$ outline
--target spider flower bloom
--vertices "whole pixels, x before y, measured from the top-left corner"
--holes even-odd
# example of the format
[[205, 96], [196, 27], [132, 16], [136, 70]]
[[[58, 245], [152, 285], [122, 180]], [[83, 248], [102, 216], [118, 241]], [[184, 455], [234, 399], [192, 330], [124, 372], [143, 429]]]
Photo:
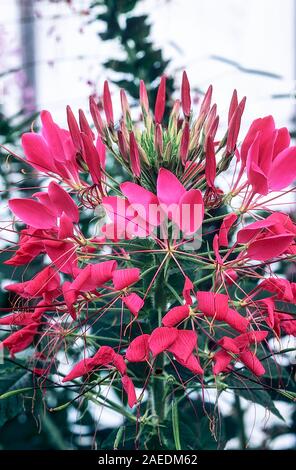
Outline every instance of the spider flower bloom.
[[41, 114], [42, 129], [40, 134], [33, 132], [23, 134], [22, 139], [22, 146], [28, 162], [31, 165], [38, 171], [51, 175], [53, 174], [58, 175], [72, 187], [80, 186], [80, 179], [78, 173], [78, 168], [76, 160], [76, 152], [72, 142], [71, 136], [69, 132], [59, 127], [53, 120], [49, 111], [42, 111]]
[[39, 192], [34, 195], [37, 200], [26, 198], [21, 198], [11, 199], [9, 202], [9, 207], [11, 211], [25, 223], [30, 226], [39, 229], [50, 229], [57, 226], [57, 218], [62, 216], [63, 212], [71, 222], [77, 223], [79, 220], [79, 213], [78, 208], [68, 193], [60, 186], [56, 182], [51, 182], [48, 187], [48, 192]]
[[229, 298], [227, 295], [218, 293], [210, 292], [198, 291], [196, 295], [198, 303], [198, 308], [203, 314], [212, 318], [217, 321], [222, 321], [226, 323], [236, 330], [240, 332], [244, 332], [247, 330], [249, 323], [248, 319], [239, 314], [236, 310], [228, 307]]
[[34, 322], [30, 324], [13, 333], [3, 340], [0, 344], [0, 350], [2, 346], [3, 347], [8, 349], [12, 358], [18, 352], [22, 351], [31, 345], [35, 337], [38, 332], [39, 323]]
[[252, 124], [242, 144], [241, 153], [241, 158], [242, 166], [247, 168], [248, 181], [252, 186], [254, 192], [262, 195], [266, 195], [271, 191], [278, 191], [284, 189], [293, 182], [296, 177], [296, 147], [290, 147], [290, 136], [287, 128], [276, 129], [272, 115], [267, 117], [255, 120]]
[[121, 380], [124, 389], [127, 394], [129, 406], [132, 407], [136, 404], [137, 400], [133, 383], [131, 379], [126, 374], [126, 365], [122, 356], [114, 351], [110, 346], [101, 346], [93, 357], [85, 358], [78, 362], [70, 372], [63, 378], [63, 382], [71, 381], [82, 376], [87, 376], [99, 369], [101, 367], [106, 367], [109, 369], [115, 368], [122, 376]]
[[38, 298], [43, 296], [45, 298], [51, 299], [58, 295], [59, 291], [60, 283], [60, 277], [57, 271], [49, 266], [38, 273], [30, 280], [21, 283], [17, 283], [6, 285], [5, 289], [9, 291], [17, 294], [24, 298], [30, 299], [33, 298]]
[[228, 337], [224, 337], [217, 343], [223, 348], [214, 354], [213, 358], [215, 365], [214, 363], [213, 371], [215, 375], [228, 370], [228, 368], [232, 360], [241, 362], [256, 375], [260, 376], [265, 373], [265, 369], [259, 360], [250, 348], [252, 344], [256, 344], [262, 342], [267, 337], [268, 331], [256, 331], [240, 335], [233, 339]]
[[158, 327], [149, 335], [145, 334], [137, 337], [131, 342], [126, 352], [126, 359], [131, 362], [141, 362], [149, 360], [150, 352], [154, 358], [155, 357], [164, 352], [169, 352], [173, 354], [177, 362], [188, 369], [195, 374], [204, 374], [197, 355], [192, 354], [197, 347], [197, 336], [195, 332], [191, 330], [179, 330], [172, 327]]
[[248, 244], [247, 255], [250, 259], [264, 261], [282, 254], [288, 250], [292, 245], [295, 239], [295, 226], [292, 224], [287, 225], [286, 219], [281, 216], [284, 214], [274, 213], [265, 219], [257, 221], [245, 227], [238, 232], [237, 238], [238, 243]]

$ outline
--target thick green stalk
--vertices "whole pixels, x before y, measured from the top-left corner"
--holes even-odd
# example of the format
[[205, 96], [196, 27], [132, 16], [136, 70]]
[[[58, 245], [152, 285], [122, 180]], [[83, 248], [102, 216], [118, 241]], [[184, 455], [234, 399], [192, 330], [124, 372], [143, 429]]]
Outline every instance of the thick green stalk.
[[245, 432], [244, 417], [244, 413], [242, 409], [240, 400], [239, 396], [235, 393], [235, 403], [234, 403], [237, 421], [239, 436], [240, 443], [242, 449], [246, 449], [247, 443], [247, 438]]
[[[165, 379], [163, 373], [165, 362], [165, 354], [159, 354], [155, 360], [153, 368], [153, 375], [151, 397], [152, 407], [153, 413], [157, 419], [157, 424], [156, 429], [159, 424], [161, 424], [164, 419], [165, 401], [165, 396], [166, 392], [165, 387]], [[157, 314], [157, 318], [153, 321], [159, 326], [161, 326], [162, 317], [166, 308], [167, 301], [166, 298], [165, 285], [164, 272], [161, 271], [155, 281], [154, 304], [155, 311]]]

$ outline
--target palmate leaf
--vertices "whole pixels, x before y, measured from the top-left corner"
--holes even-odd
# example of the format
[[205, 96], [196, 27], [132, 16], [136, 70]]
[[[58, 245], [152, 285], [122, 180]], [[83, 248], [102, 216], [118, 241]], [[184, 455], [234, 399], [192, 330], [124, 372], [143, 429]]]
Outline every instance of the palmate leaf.
[[[12, 364], [5, 362], [0, 367], [0, 426], [20, 414], [24, 409], [24, 393], [28, 396], [32, 396], [32, 391], [29, 391], [33, 384], [32, 379], [32, 374], [24, 369], [17, 368]], [[2, 399], [2, 394], [5, 394]]]
[[269, 394], [262, 385], [254, 383], [244, 376], [243, 380], [232, 376], [227, 379], [227, 385], [231, 388], [233, 388], [233, 392], [237, 395], [245, 399], [249, 402], [258, 404], [262, 406], [273, 414], [280, 419], [284, 421], [284, 419], [280, 412], [275, 405]]
[[[217, 416], [215, 413], [214, 404], [197, 400], [191, 400], [184, 398], [178, 405], [179, 429], [181, 448], [185, 450], [211, 450], [224, 449], [226, 442], [224, 420], [223, 415]], [[175, 445], [173, 431], [170, 420], [168, 421], [165, 428], [161, 432], [164, 437], [164, 441], [167, 449], [174, 449]], [[211, 422], [205, 414], [205, 409], [211, 417]]]

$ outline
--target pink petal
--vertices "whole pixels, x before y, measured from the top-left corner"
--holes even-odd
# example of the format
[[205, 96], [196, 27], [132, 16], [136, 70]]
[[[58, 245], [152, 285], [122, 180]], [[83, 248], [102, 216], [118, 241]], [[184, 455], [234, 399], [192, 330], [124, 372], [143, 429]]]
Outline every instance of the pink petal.
[[149, 347], [154, 357], [155, 356], [164, 351], [168, 349], [174, 342], [178, 336], [178, 330], [175, 328], [159, 327], [154, 330], [150, 336], [149, 341]]
[[150, 335], [146, 334], [144, 334], [137, 337], [132, 341], [127, 349], [125, 357], [130, 362], [141, 362], [148, 361], [149, 357], [149, 346], [148, 342]]
[[194, 234], [201, 226], [203, 221], [204, 213], [204, 206], [203, 199], [201, 191], [196, 189], [192, 189], [181, 196], [179, 203], [180, 212], [176, 218], [175, 214], [172, 219], [180, 228], [186, 235], [190, 234]]
[[268, 116], [266, 117], [257, 119], [252, 123], [248, 132], [242, 144], [241, 149], [241, 158], [243, 166], [245, 166], [249, 149], [251, 146], [258, 132], [261, 132], [263, 141], [267, 139], [271, 136], [275, 129], [275, 124], [272, 116]]
[[185, 188], [183, 186], [179, 181], [175, 175], [168, 170], [164, 169], [165, 168], [160, 168], [158, 175], [157, 182], [157, 196], [161, 204], [165, 206], [167, 214], [167, 208], [171, 205], [178, 205], [181, 198], [186, 192]]
[[182, 294], [184, 299], [187, 305], [192, 305], [191, 291], [192, 292], [193, 292], [194, 286], [191, 280], [186, 275]]
[[178, 306], [173, 308], [169, 310], [162, 320], [162, 324], [167, 327], [171, 327], [176, 325], [182, 321], [189, 317], [189, 306], [187, 305], [181, 305], [183, 306]]
[[77, 206], [69, 194], [59, 185], [55, 182], [51, 182], [48, 187], [48, 194], [51, 202], [57, 212], [57, 215], [60, 216], [64, 212], [73, 222], [78, 223], [79, 219], [79, 211]]
[[140, 270], [137, 268], [126, 268], [128, 269], [123, 269], [117, 270], [113, 272], [113, 284], [116, 290], [121, 290], [139, 281], [140, 277]]
[[103, 170], [105, 170], [106, 164], [106, 147], [99, 136], [98, 135], [96, 143], [96, 147], [99, 157], [100, 165]]
[[135, 317], [137, 317], [139, 312], [142, 308], [144, 306], [144, 302], [142, 298], [138, 295], [136, 293], [132, 293], [127, 296], [123, 297], [123, 302], [130, 311]]
[[253, 260], [264, 261], [269, 259], [280, 255], [287, 250], [293, 241], [295, 237], [293, 234], [278, 234], [280, 235], [271, 236], [256, 240], [249, 245], [247, 252], [248, 257]]
[[235, 354], [238, 354], [239, 352], [239, 348], [235, 341], [235, 339], [224, 336], [224, 337], [219, 340], [218, 343], [222, 348]]
[[251, 344], [256, 344], [261, 342], [267, 337], [268, 333], [267, 331], [262, 331], [258, 330], [256, 331], [252, 331], [242, 334], [235, 338], [235, 341], [238, 346], [241, 350], [246, 348], [247, 347]]
[[231, 327], [240, 332], [245, 332], [247, 329], [249, 325], [249, 321], [238, 313], [236, 310], [229, 308], [223, 319], [226, 323], [230, 325]]
[[181, 360], [184, 364], [188, 360], [193, 351], [197, 346], [197, 335], [195, 331], [189, 330], [177, 330], [178, 334], [176, 339], [173, 343], [167, 350], [174, 355], [178, 361]]
[[123, 358], [120, 354], [115, 354], [113, 360], [113, 364], [120, 373], [122, 375], [124, 375], [126, 373], [127, 367], [125, 362]]
[[70, 217], [63, 212], [60, 217], [60, 221], [59, 228], [58, 237], [59, 239], [72, 238], [74, 234], [73, 229], [74, 231], [73, 224], [73, 223]]
[[88, 167], [89, 172], [91, 177], [94, 184], [101, 185], [102, 174], [101, 171], [101, 164], [99, 154], [91, 138], [82, 132], [81, 136], [83, 144], [83, 157]]
[[124, 389], [127, 394], [128, 398], [128, 403], [131, 409], [137, 402], [137, 399], [134, 385], [131, 379], [126, 375], [124, 375], [121, 380]]
[[280, 321], [280, 325], [281, 327], [287, 335], [289, 335], [296, 336], [296, 324], [295, 317], [294, 317], [291, 315], [285, 313], [277, 314]]
[[259, 162], [260, 153], [261, 149], [260, 144], [261, 143], [260, 138], [260, 134], [257, 134], [252, 144], [249, 149], [247, 159], [247, 169], [248, 181], [252, 186], [253, 189], [256, 193], [264, 195], [268, 194], [267, 176], [269, 172], [269, 168], [265, 171], [260, 167]]
[[262, 376], [265, 372], [265, 370], [263, 366], [257, 357], [250, 351], [243, 351], [239, 356], [239, 360], [249, 369], [257, 376]]
[[282, 151], [290, 146], [290, 142], [291, 140], [289, 132], [287, 128], [281, 128], [277, 130], [277, 134], [273, 150], [274, 157], [275, 157], [282, 152]]
[[38, 229], [49, 229], [56, 226], [56, 217], [45, 206], [38, 202], [31, 199], [26, 198], [11, 199], [8, 204], [11, 211], [20, 219], [26, 224]]
[[40, 297], [43, 293], [52, 291], [56, 291], [60, 285], [60, 277], [56, 270], [49, 266], [41, 271], [35, 275], [33, 279], [27, 283], [26, 287], [26, 291], [29, 296], [34, 297]]
[[117, 262], [114, 260], [108, 260], [110, 261], [105, 261], [100, 263], [92, 264], [90, 269], [91, 271], [91, 280], [92, 284], [98, 287], [104, 284], [112, 279], [114, 273], [116, 268], [117, 268]]
[[36, 322], [35, 314], [30, 312], [31, 313], [25, 312], [20, 312], [18, 313], [14, 313], [1, 318], [0, 319], [0, 325], [7, 325], [12, 326], [10, 325], [19, 326], [26, 326]]
[[78, 295], [78, 292], [72, 288], [71, 282], [67, 281], [65, 281], [62, 286], [62, 289], [64, 300], [68, 309], [69, 314], [70, 314], [74, 321], [77, 317], [74, 305], [76, 303]]
[[126, 182], [122, 184], [121, 183], [120, 188], [122, 192], [127, 198], [129, 202], [133, 207], [133, 208], [141, 217], [145, 221], [155, 226], [159, 225], [160, 221], [160, 215], [158, 205], [158, 198], [152, 193], [139, 185], [130, 182]]
[[72, 381], [73, 380], [80, 377], [88, 374], [93, 370], [94, 366], [92, 358], [84, 358], [76, 364], [72, 370], [63, 378], [62, 382]]
[[55, 240], [44, 240], [44, 247], [47, 254], [58, 270], [66, 274], [74, 275], [72, 274], [77, 267], [78, 260], [76, 252], [76, 246], [74, 243]]
[[34, 336], [37, 334], [39, 325], [38, 323], [33, 323], [13, 333], [5, 339], [0, 344], [0, 346], [6, 347], [9, 351], [11, 356], [14, 357], [14, 354], [23, 350], [30, 346], [34, 339]]
[[224, 294], [209, 292], [200, 291], [196, 293], [198, 304], [198, 309], [202, 311], [206, 315], [211, 316], [209, 317], [214, 317], [218, 320], [222, 320], [223, 321], [228, 312], [228, 296]]
[[87, 265], [84, 269], [82, 269], [72, 284], [72, 288], [78, 291], [82, 292], [86, 292], [91, 291], [101, 286], [107, 282], [112, 279], [113, 273], [117, 265], [116, 261], [112, 260], [111, 261], [107, 261], [96, 264], [91, 264]]
[[224, 217], [223, 221], [219, 230], [219, 245], [222, 246], [228, 247], [228, 234], [233, 225], [237, 219], [237, 215], [233, 213], [231, 213]]
[[53, 158], [49, 148], [46, 143], [43, 137], [36, 133], [32, 132], [23, 134], [22, 139], [22, 146], [28, 162], [36, 169], [42, 172], [46, 173], [50, 171], [55, 172], [56, 170]]
[[278, 221], [273, 217], [271, 216], [275, 216], [275, 214], [271, 214], [273, 215], [266, 218], [267, 219], [260, 220], [248, 225], [239, 231], [237, 235], [237, 242], [240, 243], [248, 243], [252, 238], [258, 234], [264, 229], [266, 229], [274, 226]]
[[107, 346], [101, 346], [95, 354], [92, 359], [93, 362], [93, 366], [104, 366], [108, 365], [113, 362], [116, 354], [114, 350], [111, 347]]
[[291, 147], [284, 150], [276, 156], [272, 163], [272, 165], [268, 180], [270, 189], [276, 191], [283, 189], [290, 185], [296, 178], [296, 147]]
[[221, 350], [216, 353], [215, 354], [213, 358], [214, 363], [215, 363], [213, 367], [213, 373], [216, 375], [227, 370], [228, 367], [231, 362], [232, 358], [233, 357], [226, 352], [227, 351]]
[[42, 135], [46, 141], [51, 153], [55, 159], [61, 162], [65, 160], [65, 157], [63, 144], [64, 136], [63, 131], [59, 127], [53, 120], [51, 114], [47, 111], [43, 110], [40, 114], [41, 119], [42, 123]]
[[176, 359], [180, 364], [188, 369], [195, 374], [202, 375], [203, 375], [204, 372], [200, 364], [198, 357], [194, 356], [196, 355], [191, 354], [186, 361], [184, 361], [180, 358], [176, 358]]

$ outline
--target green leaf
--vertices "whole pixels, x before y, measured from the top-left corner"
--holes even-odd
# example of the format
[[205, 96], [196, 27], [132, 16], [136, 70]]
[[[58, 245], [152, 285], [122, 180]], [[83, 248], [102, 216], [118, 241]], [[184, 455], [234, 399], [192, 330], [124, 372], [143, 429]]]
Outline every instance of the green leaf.
[[244, 398], [249, 401], [256, 403], [262, 406], [279, 418], [284, 421], [284, 419], [279, 411], [276, 407], [268, 392], [259, 384], [257, 385], [245, 378], [243, 383], [242, 379], [238, 379], [234, 377], [228, 377], [227, 383], [230, 387], [234, 387], [233, 392], [237, 395]]
[[0, 365], [0, 393], [3, 397], [0, 401], [0, 426], [3, 426], [3, 424], [21, 413], [24, 409], [23, 391], [29, 391], [29, 386], [32, 386], [32, 374], [20, 368], [16, 368], [13, 364], [4, 363], [3, 365]]

